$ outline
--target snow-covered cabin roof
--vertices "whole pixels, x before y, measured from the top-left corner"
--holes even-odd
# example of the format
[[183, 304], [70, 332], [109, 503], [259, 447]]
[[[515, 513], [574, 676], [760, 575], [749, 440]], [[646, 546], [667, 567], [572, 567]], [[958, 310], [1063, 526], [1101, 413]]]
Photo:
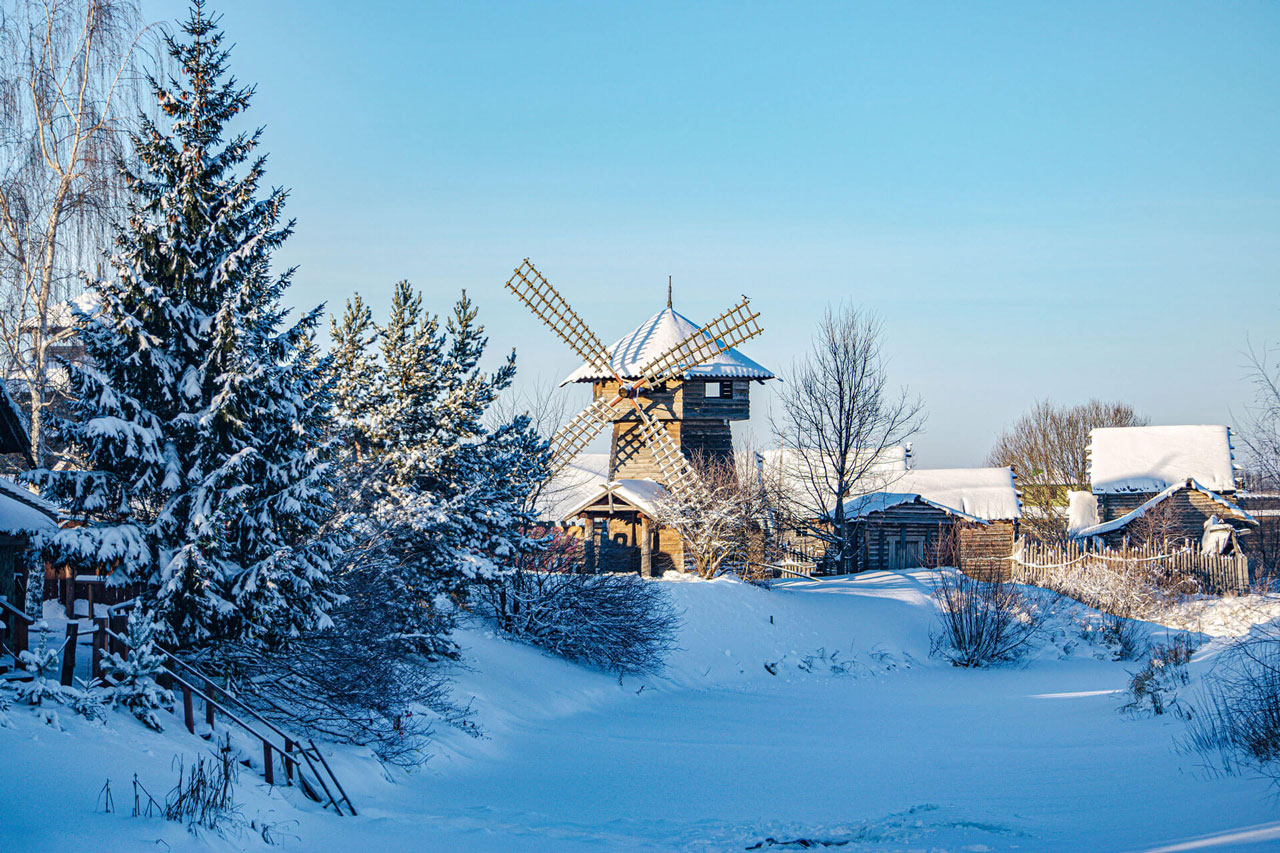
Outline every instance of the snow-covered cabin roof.
[[919, 500], [955, 515], [978, 521], [1011, 520], [1021, 518], [1021, 503], [1012, 469], [1008, 467], [991, 468], [908, 469], [895, 479], [887, 490], [852, 498], [845, 505], [846, 515], [851, 518], [858, 518], [902, 504]]
[[594, 504], [607, 499], [612, 503], [616, 502], [633, 507], [651, 518], [655, 517], [658, 503], [669, 494], [665, 487], [650, 479], [621, 479], [600, 484], [582, 500], [570, 508], [560, 520], [568, 520]]
[[[644, 368], [656, 358], [697, 332], [701, 327], [669, 307], [651, 317], [638, 327], [612, 344], [607, 348], [613, 370], [623, 378], [635, 379], [640, 377]], [[711, 380], [719, 378], [755, 379], [764, 380], [774, 378], [773, 373], [732, 347], [686, 372], [685, 378], [703, 378]], [[594, 365], [584, 364], [567, 376], [560, 385], [613, 378], [613, 374], [603, 373]]]
[[1131, 492], [1158, 492], [1191, 478], [1212, 491], [1235, 491], [1235, 473], [1229, 427], [1221, 425], [1174, 425], [1170, 426], [1117, 427], [1093, 429], [1090, 434], [1089, 459], [1091, 487], [1094, 494], [1111, 494]]
[[58, 512], [56, 507], [9, 479], [0, 476], [0, 533], [12, 535], [27, 535], [40, 532], [51, 533], [58, 529]]
[[[69, 300], [60, 302], [50, 307], [46, 321], [50, 332], [59, 333], [73, 327], [78, 319], [77, 311], [90, 316], [96, 315], [99, 311], [100, 299], [96, 293], [89, 291], [85, 291]], [[34, 328], [35, 320], [25, 320], [21, 326], [25, 329]]]
[[1202, 493], [1218, 503], [1232, 516], [1252, 525], [1257, 525], [1256, 519], [1233, 502], [1211, 490], [1195, 480], [1190, 478], [1170, 485], [1138, 507], [1122, 516], [1107, 522], [1096, 524], [1071, 531], [1072, 536], [1078, 538], [1086, 538], [1100, 535], [1122, 529], [1147, 513], [1153, 508], [1184, 489], [1193, 489]]
[[[810, 453], [792, 448], [775, 448], [758, 452], [761, 475], [768, 488], [775, 489], [788, 501], [810, 518], [817, 518], [825, 515], [834, 508], [830, 505], [819, 506], [811, 484], [814, 472], [824, 471], [823, 462]], [[893, 446], [884, 449], [872, 459], [866, 467], [866, 475], [858, 485], [860, 491], [867, 493], [879, 491], [897, 491], [896, 483], [908, 469], [908, 448], [904, 446]], [[864, 467], [858, 461], [854, 467]], [[829, 461], [826, 470], [831, 470]]]

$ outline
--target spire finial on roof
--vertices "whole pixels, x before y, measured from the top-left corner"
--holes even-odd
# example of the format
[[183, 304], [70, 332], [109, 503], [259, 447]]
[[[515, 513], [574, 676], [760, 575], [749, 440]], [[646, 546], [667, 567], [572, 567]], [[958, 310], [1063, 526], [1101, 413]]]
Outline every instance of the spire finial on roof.
[[669, 274], [668, 289], [668, 293], [667, 308], [670, 309], [672, 308], [672, 278]]

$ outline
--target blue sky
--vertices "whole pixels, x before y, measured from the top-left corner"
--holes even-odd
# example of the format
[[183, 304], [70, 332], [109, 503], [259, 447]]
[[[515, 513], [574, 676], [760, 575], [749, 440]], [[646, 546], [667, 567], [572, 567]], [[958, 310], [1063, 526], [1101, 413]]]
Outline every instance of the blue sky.
[[[338, 307], [356, 289], [381, 311], [397, 278], [409, 278], [443, 312], [463, 287], [477, 300], [495, 351], [517, 348], [524, 378], [558, 378], [577, 365], [565, 347], [526, 315], [501, 284], [528, 255], [608, 342], [663, 307], [668, 274], [674, 277], [675, 307], [694, 320], [707, 320], [745, 292], [763, 315], [766, 334], [743, 350], [781, 372], [804, 350], [815, 319], [829, 302], [849, 301], [883, 316], [892, 380], [923, 396], [930, 419], [916, 446], [919, 465], [980, 465], [996, 433], [1037, 399], [1124, 398], [1160, 423], [1228, 422], [1248, 396], [1241, 358], [1247, 340], [1280, 342], [1280, 6], [1269, 3], [873, 4], [787, 3], [336, 3], [227, 0], [219, 5], [238, 77], [259, 87], [250, 122], [265, 125], [270, 181], [288, 187], [299, 230], [279, 258], [300, 267], [292, 299]], [[175, 18], [183, 4], [143, 0], [148, 20]], [[764, 433], [770, 395], [756, 394], [752, 421]]]

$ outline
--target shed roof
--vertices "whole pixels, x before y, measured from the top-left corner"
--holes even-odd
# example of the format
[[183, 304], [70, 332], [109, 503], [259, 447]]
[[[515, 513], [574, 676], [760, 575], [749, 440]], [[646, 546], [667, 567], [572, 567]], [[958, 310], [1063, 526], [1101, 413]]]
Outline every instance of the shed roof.
[[30, 439], [26, 424], [26, 419], [4, 383], [0, 381], [0, 453], [21, 453], [25, 455], [30, 453]]
[[1008, 467], [992, 468], [908, 469], [893, 481], [890, 489], [850, 499], [845, 505], [846, 513], [850, 518], [857, 518], [917, 499], [955, 515], [979, 521], [1010, 520], [1021, 518], [1021, 503], [1012, 469]]
[[[645, 367], [656, 358], [697, 332], [702, 327], [668, 307], [657, 313], [607, 348], [613, 370], [622, 378], [635, 379], [640, 377]], [[686, 372], [685, 378], [702, 378], [713, 380], [719, 378], [768, 379], [775, 378], [773, 373], [735, 349], [730, 348]], [[560, 384], [596, 381], [613, 378], [613, 373], [603, 373], [592, 364], [584, 364], [567, 376]]]
[[0, 533], [15, 535], [28, 535], [34, 533], [52, 533], [58, 529], [58, 512], [54, 506], [8, 478], [0, 477]]
[[621, 479], [600, 484], [575, 505], [571, 506], [561, 520], [568, 520], [603, 499], [611, 497], [643, 513], [651, 518], [655, 517], [658, 503], [669, 494], [665, 487], [651, 479]]
[[544, 521], [560, 521], [572, 515], [571, 511], [590, 495], [597, 494], [600, 488], [608, 479], [609, 453], [581, 453], [546, 483], [538, 494], [534, 506], [538, 519]]
[[1235, 471], [1229, 427], [1222, 425], [1171, 425], [1161, 426], [1097, 428], [1090, 432], [1089, 460], [1091, 487], [1094, 494], [1158, 492], [1191, 478], [1213, 491], [1233, 491], [1235, 487]]

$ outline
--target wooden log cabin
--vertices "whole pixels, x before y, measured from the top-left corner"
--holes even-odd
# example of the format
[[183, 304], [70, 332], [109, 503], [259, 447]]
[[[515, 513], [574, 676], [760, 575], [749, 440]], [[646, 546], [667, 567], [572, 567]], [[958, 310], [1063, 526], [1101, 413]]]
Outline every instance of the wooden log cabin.
[[[616, 405], [609, 454], [583, 454], [548, 484], [538, 502], [539, 515], [583, 541], [583, 561], [590, 571], [636, 572], [649, 577], [671, 569], [683, 570], [686, 565], [680, 538], [674, 530], [662, 528], [654, 519], [654, 505], [667, 497], [666, 484], [640, 431], [640, 422], [632, 405]], [[644, 390], [634, 400], [661, 425], [688, 460], [731, 460], [733, 456], [731, 423], [749, 419], [751, 385], [773, 379], [773, 373], [735, 349], [729, 349], [688, 370], [678, 382]], [[586, 363], [563, 380], [561, 386], [590, 383], [594, 400], [613, 398], [618, 392], [618, 379], [638, 380], [649, 362], [698, 331], [700, 326], [674, 310], [669, 305], [608, 347], [613, 372], [607, 374]]]
[[1021, 513], [1021, 503], [1013, 471], [1007, 468], [909, 469], [886, 489], [857, 497], [845, 503], [846, 516], [851, 522], [852, 545], [858, 570], [902, 570], [921, 567], [956, 566], [970, 576], [986, 579], [1006, 575]]
[[[1021, 500], [1011, 468], [924, 469], [910, 467], [911, 447], [897, 446], [884, 449], [865, 463], [858, 461], [855, 466], [863, 471], [858, 496], [845, 501], [855, 571], [907, 569], [951, 565], [985, 578], [1008, 570], [1007, 558], [1011, 553], [1021, 517]], [[830, 529], [831, 508], [811, 483], [810, 466], [799, 451], [774, 449], [761, 454], [761, 469], [768, 488], [787, 506], [790, 517], [799, 522], [793, 529], [778, 532], [797, 561], [811, 561], [827, 571], [827, 540], [809, 531]]]
[[1194, 544], [1233, 552], [1240, 549], [1239, 536], [1247, 536], [1259, 525], [1256, 519], [1236, 502], [1237, 483], [1230, 429], [1222, 425], [1171, 425], [1096, 429], [1091, 431], [1089, 448], [1090, 492], [1071, 494], [1069, 528], [1072, 537], [1112, 547], [1153, 543], [1172, 546]]

